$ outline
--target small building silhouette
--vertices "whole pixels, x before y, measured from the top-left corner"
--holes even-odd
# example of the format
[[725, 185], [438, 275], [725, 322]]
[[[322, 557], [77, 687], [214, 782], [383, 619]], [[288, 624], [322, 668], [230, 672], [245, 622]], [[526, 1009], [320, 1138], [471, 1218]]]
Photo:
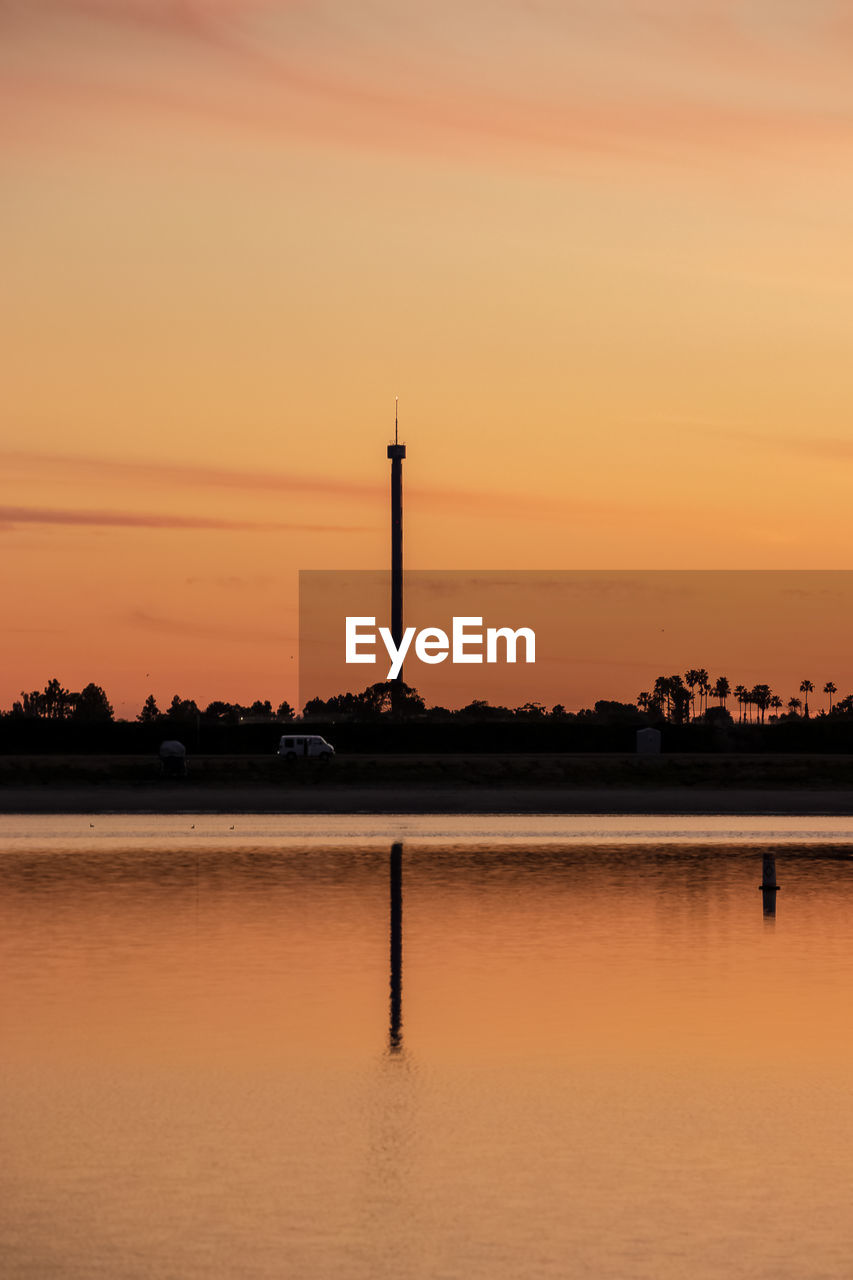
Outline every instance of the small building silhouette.
[[648, 727], [637, 730], [636, 735], [636, 754], [660, 754], [661, 750], [661, 734], [660, 730], [653, 728]]

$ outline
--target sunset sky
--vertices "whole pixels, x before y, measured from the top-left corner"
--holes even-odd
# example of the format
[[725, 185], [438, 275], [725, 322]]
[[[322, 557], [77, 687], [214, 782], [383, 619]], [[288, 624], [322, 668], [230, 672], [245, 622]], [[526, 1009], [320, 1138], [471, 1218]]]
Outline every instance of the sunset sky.
[[[406, 460], [406, 564], [423, 569], [849, 568], [851, 547], [853, 223], [853, 16], [849, 5], [817, 0], [494, 0], [489, 4], [251, 0], [6, 0], [0, 4], [0, 224], [4, 254], [0, 525], [3, 605], [0, 707], [54, 675], [74, 690], [91, 680], [104, 685], [119, 714], [134, 716], [145, 698], [296, 698], [297, 570], [382, 567], [388, 559], [386, 447], [398, 393]], [[695, 653], [682, 664], [714, 666], [714, 654]]]

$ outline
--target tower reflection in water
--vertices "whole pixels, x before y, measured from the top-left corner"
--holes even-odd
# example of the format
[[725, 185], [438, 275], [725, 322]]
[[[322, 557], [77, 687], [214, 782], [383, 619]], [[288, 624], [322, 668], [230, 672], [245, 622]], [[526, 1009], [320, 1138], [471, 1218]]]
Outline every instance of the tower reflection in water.
[[389, 1052], [393, 1054], [402, 1050], [402, 857], [403, 847], [402, 843], [394, 843], [391, 848], [390, 857], [390, 993]]
[[763, 914], [765, 918], [775, 918], [776, 912], [776, 899], [779, 887], [776, 881], [776, 863], [775, 854], [771, 852], [764, 852], [762, 862], [762, 882], [760, 886], [763, 902]]

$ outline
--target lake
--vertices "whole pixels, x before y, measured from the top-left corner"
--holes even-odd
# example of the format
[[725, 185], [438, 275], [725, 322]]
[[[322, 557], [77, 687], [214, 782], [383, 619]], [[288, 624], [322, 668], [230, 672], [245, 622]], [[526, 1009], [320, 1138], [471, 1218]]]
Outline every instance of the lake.
[[853, 1101], [850, 1004], [853, 991], [853, 818], [257, 816], [190, 815], [0, 817], [0, 946], [2, 950], [0, 1272], [17, 1280], [280, 1278], [501, 1280], [505, 1278], [848, 1277], [853, 1246]]

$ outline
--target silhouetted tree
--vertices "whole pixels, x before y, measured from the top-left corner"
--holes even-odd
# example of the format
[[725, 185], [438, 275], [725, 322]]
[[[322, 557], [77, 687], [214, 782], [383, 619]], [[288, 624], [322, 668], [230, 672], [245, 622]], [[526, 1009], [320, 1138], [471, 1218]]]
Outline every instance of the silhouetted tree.
[[433, 706], [425, 709], [424, 713], [424, 717], [429, 720], [443, 722], [450, 722], [453, 718], [453, 713], [449, 709], [442, 706]]
[[20, 704], [21, 714], [28, 717], [39, 717], [45, 714], [44, 709], [44, 694], [37, 690], [27, 693], [22, 691]]
[[788, 701], [787, 705], [790, 713], [792, 716], [796, 716], [802, 706], [802, 703], [800, 699], [792, 696]]
[[780, 696], [775, 694], [769, 698], [769, 705], [776, 713], [777, 721], [779, 717], [784, 704]]
[[809, 715], [808, 694], [814, 691], [814, 685], [810, 680], [804, 679], [800, 685], [800, 692], [805, 695], [804, 702], [804, 715], [807, 719]]
[[273, 719], [273, 712], [271, 702], [268, 700], [262, 701], [257, 699], [249, 708], [247, 714], [253, 717], [261, 718], [263, 717]]
[[[700, 696], [700, 715], [707, 713], [707, 699], [711, 692], [711, 688], [708, 673], [706, 669], [699, 669], [699, 677], [698, 688]], [[703, 699], [704, 701], [704, 711], [703, 708]]]
[[139, 722], [147, 724], [153, 723], [162, 718], [154, 696], [153, 694], [149, 694], [137, 718]]
[[334, 695], [327, 700], [316, 698], [309, 700], [303, 707], [303, 717], [330, 716], [355, 716], [359, 711], [360, 707], [358, 696], [352, 693], [347, 693], [338, 695]]
[[833, 705], [832, 701], [833, 695], [837, 692], [837, 688], [832, 681], [829, 681], [824, 685], [823, 692], [829, 695], [829, 713], [832, 714]]
[[393, 711], [403, 715], [421, 714], [425, 709], [424, 701], [414, 688], [404, 684], [396, 685], [392, 682], [378, 682], [358, 694], [348, 693], [333, 696], [326, 700], [318, 698], [308, 700], [303, 709], [303, 717], [314, 717], [342, 715], [358, 719], [374, 719]]
[[682, 678], [678, 673], [670, 676], [660, 676], [656, 678], [654, 689], [649, 702], [649, 709], [653, 708], [671, 722], [681, 724], [687, 719], [691, 695]]
[[43, 713], [47, 718], [56, 719], [66, 719], [72, 710], [69, 690], [65, 689], [56, 678], [52, 678], [47, 684], [44, 691], [42, 704], [43, 708]]
[[424, 700], [413, 687], [404, 684], [397, 687], [394, 703], [394, 709], [398, 714], [407, 715], [419, 715], [425, 711], [426, 705]]
[[691, 695], [682, 678], [678, 673], [667, 677], [658, 677], [655, 683], [654, 702], [660, 705], [659, 696], [663, 695], [666, 718], [674, 723], [681, 724], [689, 717], [689, 708]]
[[425, 709], [425, 702], [413, 687], [388, 681], [374, 684], [363, 691], [358, 697], [359, 702], [365, 713], [370, 717], [384, 714], [392, 711], [397, 714], [406, 715], [418, 714]]
[[105, 691], [99, 686], [90, 682], [80, 693], [74, 696], [72, 717], [76, 720], [92, 723], [104, 723], [113, 721], [113, 708], [109, 702]]
[[726, 708], [718, 707], [708, 708], [706, 712], [706, 722], [718, 728], [727, 727], [733, 723], [733, 718]]
[[764, 722], [766, 709], [769, 705], [772, 692], [769, 686], [765, 684], [756, 684], [750, 692], [750, 700], [756, 707], [760, 714], [762, 725]]
[[196, 703], [192, 700], [185, 699], [183, 700], [176, 694], [173, 698], [166, 714], [168, 718], [177, 721], [190, 721], [198, 717], [200, 713]]
[[208, 720], [223, 721], [223, 722], [233, 718], [232, 713], [232, 705], [221, 700], [215, 700], [208, 704], [202, 713], [203, 718]]
[[695, 701], [695, 688], [700, 684], [701, 678], [699, 669], [689, 669], [684, 676], [684, 682], [687, 686], [689, 690], [689, 702], [690, 714], [693, 714], [693, 709]]
[[507, 707], [494, 706], [485, 700], [476, 699], [456, 712], [456, 718], [463, 719], [485, 720], [492, 719], [507, 719], [512, 715]]
[[392, 687], [392, 682], [379, 682], [365, 689], [357, 698], [359, 705], [368, 716], [378, 716], [391, 709]]
[[291, 705], [286, 701], [282, 701], [276, 711], [276, 716], [278, 719], [289, 720], [293, 720], [295, 717], [295, 712]]
[[634, 704], [613, 700], [597, 700], [594, 705], [594, 715], [602, 724], [641, 723], [641, 717], [640, 712]]
[[664, 676], [658, 676], [655, 681], [652, 697], [654, 703], [662, 715], [669, 720], [671, 713], [671, 678]]
[[725, 708], [726, 702], [731, 690], [729, 681], [725, 676], [721, 676], [716, 679], [712, 692], [714, 696], [718, 699], [720, 707]]

